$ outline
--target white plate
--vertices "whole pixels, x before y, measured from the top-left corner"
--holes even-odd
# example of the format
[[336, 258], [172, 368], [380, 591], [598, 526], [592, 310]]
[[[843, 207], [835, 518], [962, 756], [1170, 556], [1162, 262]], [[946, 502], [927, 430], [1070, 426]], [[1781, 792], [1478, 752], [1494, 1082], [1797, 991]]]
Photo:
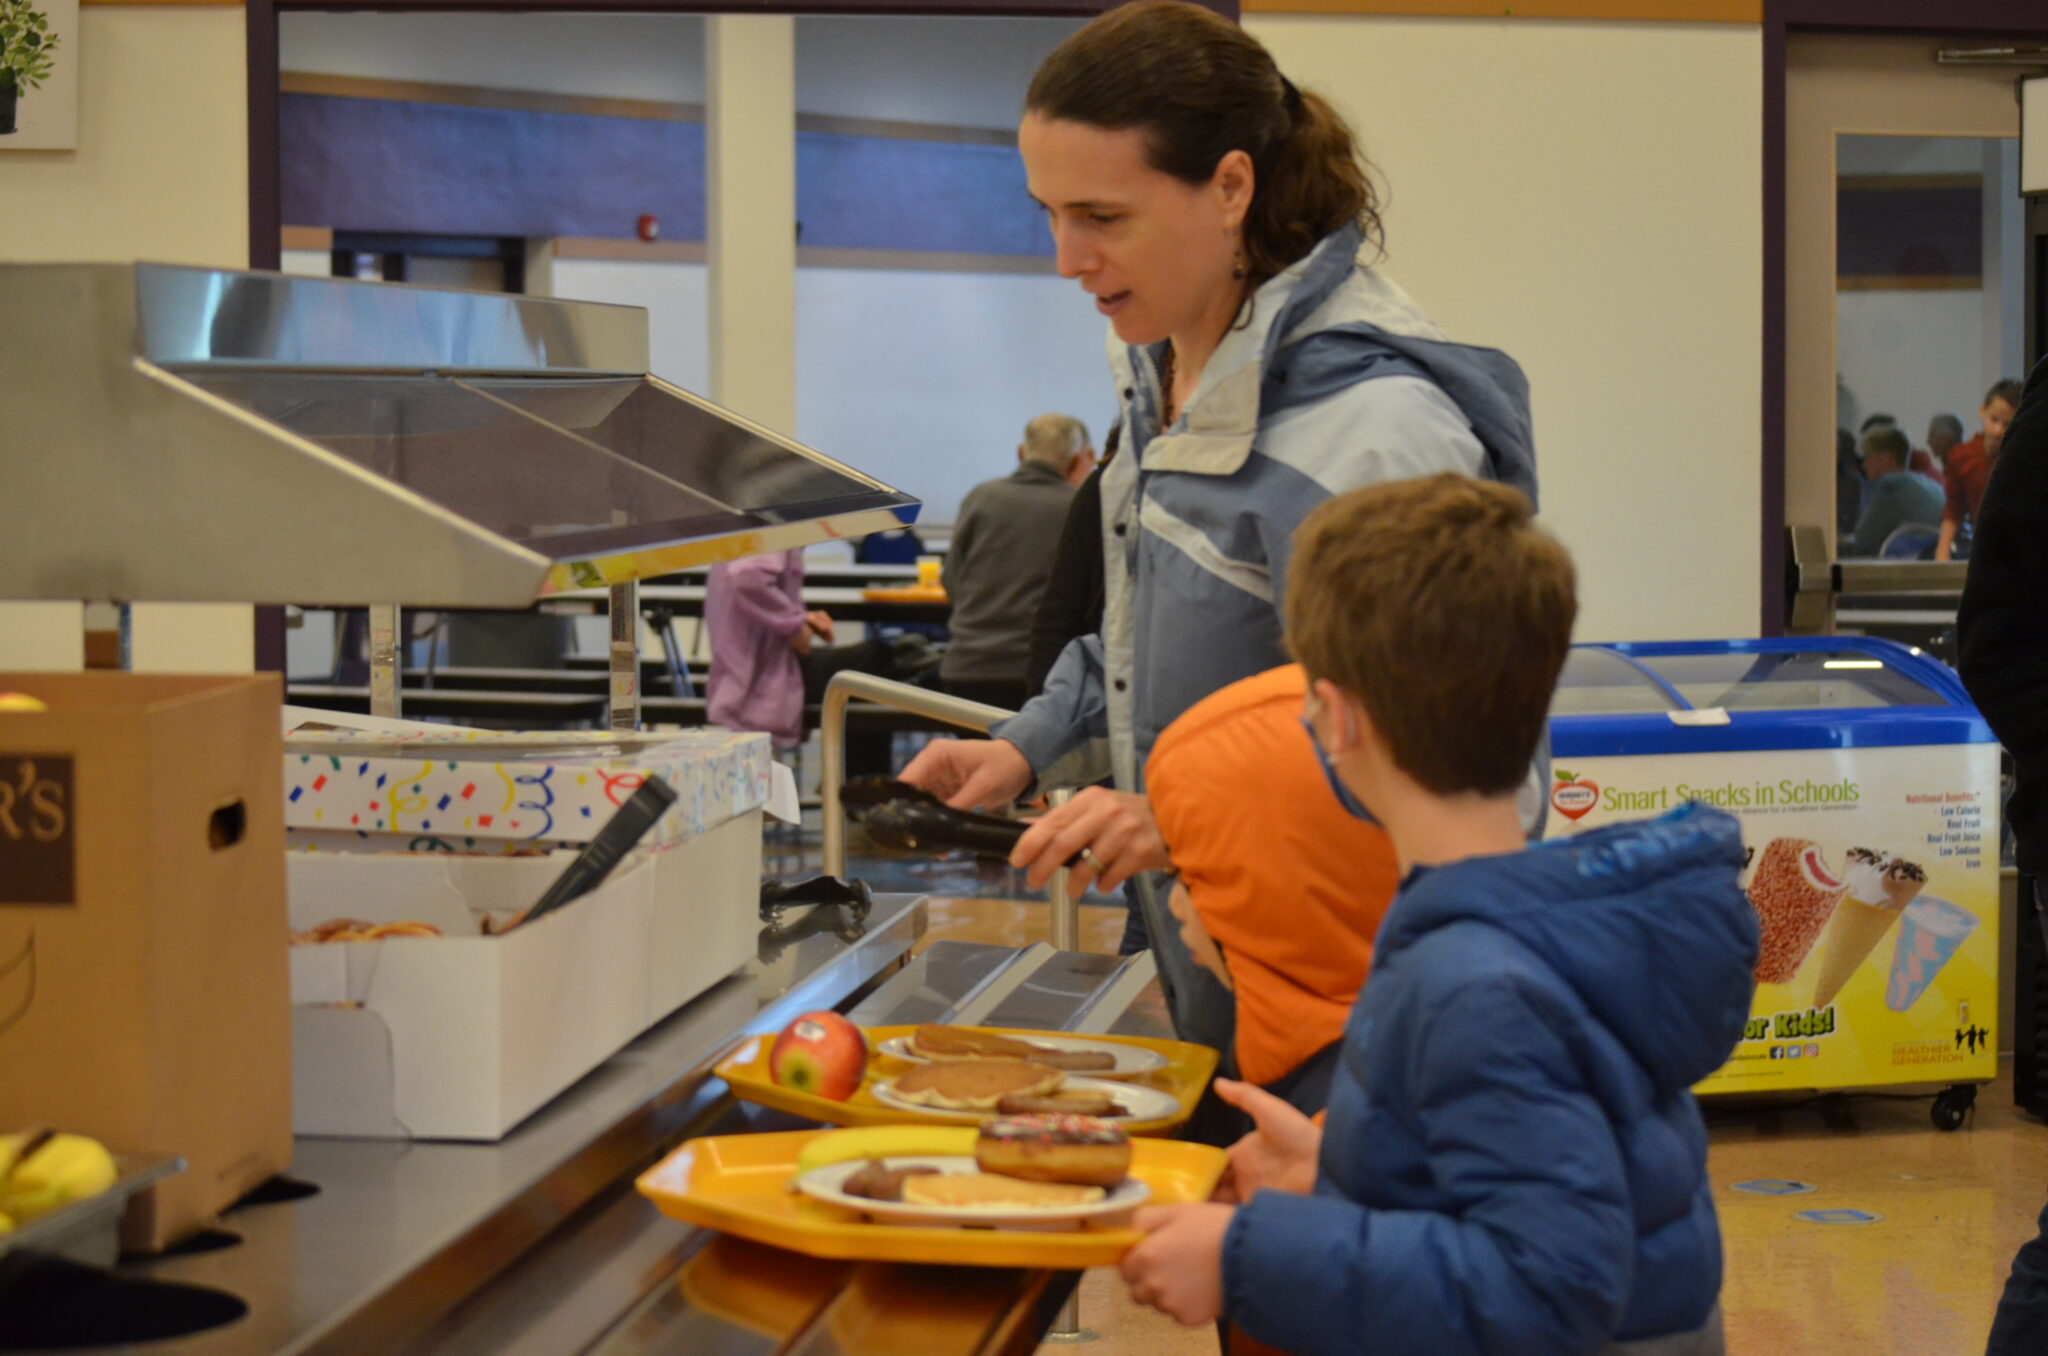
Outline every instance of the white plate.
[[[866, 1160], [852, 1160], [816, 1168], [795, 1179], [797, 1190], [818, 1200], [856, 1210], [888, 1223], [963, 1226], [997, 1226], [1016, 1229], [1069, 1229], [1085, 1223], [1119, 1224], [1150, 1197], [1147, 1184], [1127, 1177], [1101, 1201], [1085, 1204], [1037, 1208], [940, 1206], [881, 1201], [845, 1193], [840, 1184], [866, 1165]], [[884, 1159], [890, 1167], [929, 1166], [951, 1174], [978, 1171], [972, 1156], [903, 1156]]]
[[[1088, 1070], [1083, 1076], [1093, 1079], [1121, 1080], [1140, 1076], [1165, 1067], [1168, 1061], [1160, 1052], [1141, 1047], [1049, 1033], [1030, 1032], [1017, 1034], [1014, 1038], [1060, 1051], [1098, 1051], [1110, 1054], [1117, 1062], [1110, 1070]], [[912, 1049], [910, 1035], [894, 1037], [881, 1043], [879, 1048], [882, 1053], [907, 1062], [920, 1064], [933, 1062]]]
[[[1101, 1092], [1108, 1095], [1123, 1108], [1119, 1114], [1101, 1117], [1109, 1121], [1148, 1121], [1170, 1117], [1180, 1110], [1179, 1100], [1168, 1093], [1151, 1087], [1066, 1076], [1061, 1089]], [[980, 1121], [1000, 1115], [994, 1111], [959, 1111], [924, 1105], [898, 1096], [891, 1081], [874, 1084], [871, 1090], [876, 1100], [892, 1108], [937, 1117], [966, 1121]]]

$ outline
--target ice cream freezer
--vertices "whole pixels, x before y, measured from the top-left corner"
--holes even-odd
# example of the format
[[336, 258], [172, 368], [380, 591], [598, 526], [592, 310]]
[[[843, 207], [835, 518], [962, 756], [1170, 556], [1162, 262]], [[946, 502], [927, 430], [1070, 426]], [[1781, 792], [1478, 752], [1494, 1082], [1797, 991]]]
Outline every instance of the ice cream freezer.
[[1571, 651], [1552, 708], [1553, 779], [1546, 836], [1564, 836], [1703, 800], [1739, 817], [1748, 854], [1742, 881], [1762, 926], [1753, 1015], [1728, 1064], [1700, 1085], [1699, 1092], [1822, 1091], [1946, 1083], [1933, 1108], [1936, 1125], [1953, 1129], [1997, 1064], [2000, 748], [1951, 669], [1918, 650], [1870, 637], [1825, 637], [1585, 645]]

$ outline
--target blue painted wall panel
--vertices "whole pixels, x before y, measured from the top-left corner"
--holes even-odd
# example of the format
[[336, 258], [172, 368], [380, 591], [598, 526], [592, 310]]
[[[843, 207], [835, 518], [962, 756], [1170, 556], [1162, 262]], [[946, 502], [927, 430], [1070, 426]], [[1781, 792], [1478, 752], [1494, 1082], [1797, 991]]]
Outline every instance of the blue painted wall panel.
[[639, 214], [655, 213], [667, 239], [703, 239], [704, 139], [700, 124], [289, 94], [281, 100], [281, 193], [284, 222], [348, 230], [494, 236], [632, 237]]
[[[289, 94], [281, 100], [283, 221], [343, 230], [484, 236], [568, 236], [631, 238], [641, 213], [654, 213], [667, 240], [700, 241], [704, 232], [704, 133], [701, 124]], [[1021, 161], [1013, 147], [800, 133], [797, 148], [797, 212], [804, 246], [1048, 256], [1051, 242], [1040, 215], [1029, 200]]]
[[1014, 147], [799, 133], [797, 152], [798, 212], [804, 246], [1050, 256], [1052, 243], [1042, 216], [1030, 201], [1022, 161]]

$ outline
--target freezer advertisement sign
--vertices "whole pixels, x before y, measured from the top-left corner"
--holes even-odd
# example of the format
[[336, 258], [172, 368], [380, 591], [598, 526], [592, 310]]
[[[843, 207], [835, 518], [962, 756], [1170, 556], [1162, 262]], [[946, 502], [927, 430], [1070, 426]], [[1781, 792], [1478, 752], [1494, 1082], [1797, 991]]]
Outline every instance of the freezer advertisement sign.
[[1700, 1085], [1702, 1093], [1777, 1088], [1818, 1089], [1990, 1079], [1995, 1072], [1999, 895], [1998, 748], [1994, 743], [1918, 747], [1575, 758], [1562, 753], [1556, 758], [1548, 836], [1562, 836], [1660, 813], [1699, 799], [1739, 817], [1748, 856], [1742, 882], [1761, 923], [1762, 944], [1752, 1018], [1728, 1065]]

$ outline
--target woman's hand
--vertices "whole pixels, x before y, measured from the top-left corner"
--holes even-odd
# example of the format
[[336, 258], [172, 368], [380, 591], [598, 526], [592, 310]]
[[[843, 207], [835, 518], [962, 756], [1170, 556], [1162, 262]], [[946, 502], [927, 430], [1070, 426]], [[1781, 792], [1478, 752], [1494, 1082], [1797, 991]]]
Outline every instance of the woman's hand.
[[1168, 869], [1172, 865], [1146, 797], [1091, 787], [1035, 821], [1011, 851], [1010, 865], [1027, 871], [1028, 886], [1039, 889], [1057, 869], [1086, 848], [1094, 860], [1075, 863], [1069, 877], [1070, 892], [1078, 897], [1093, 884], [1106, 894], [1140, 871]]
[[813, 610], [805, 612], [804, 619], [806, 630], [828, 645], [834, 642], [835, 630], [831, 617], [826, 612]]
[[975, 740], [932, 739], [900, 774], [900, 780], [933, 794], [953, 808], [969, 810], [1007, 806], [1029, 788], [1034, 778], [1033, 770], [1017, 746], [1003, 739]]
[[1218, 1078], [1212, 1085], [1220, 1099], [1252, 1116], [1256, 1128], [1229, 1148], [1228, 1197], [1246, 1203], [1261, 1188], [1308, 1195], [1313, 1189], [1323, 1129], [1290, 1104], [1253, 1084]]

